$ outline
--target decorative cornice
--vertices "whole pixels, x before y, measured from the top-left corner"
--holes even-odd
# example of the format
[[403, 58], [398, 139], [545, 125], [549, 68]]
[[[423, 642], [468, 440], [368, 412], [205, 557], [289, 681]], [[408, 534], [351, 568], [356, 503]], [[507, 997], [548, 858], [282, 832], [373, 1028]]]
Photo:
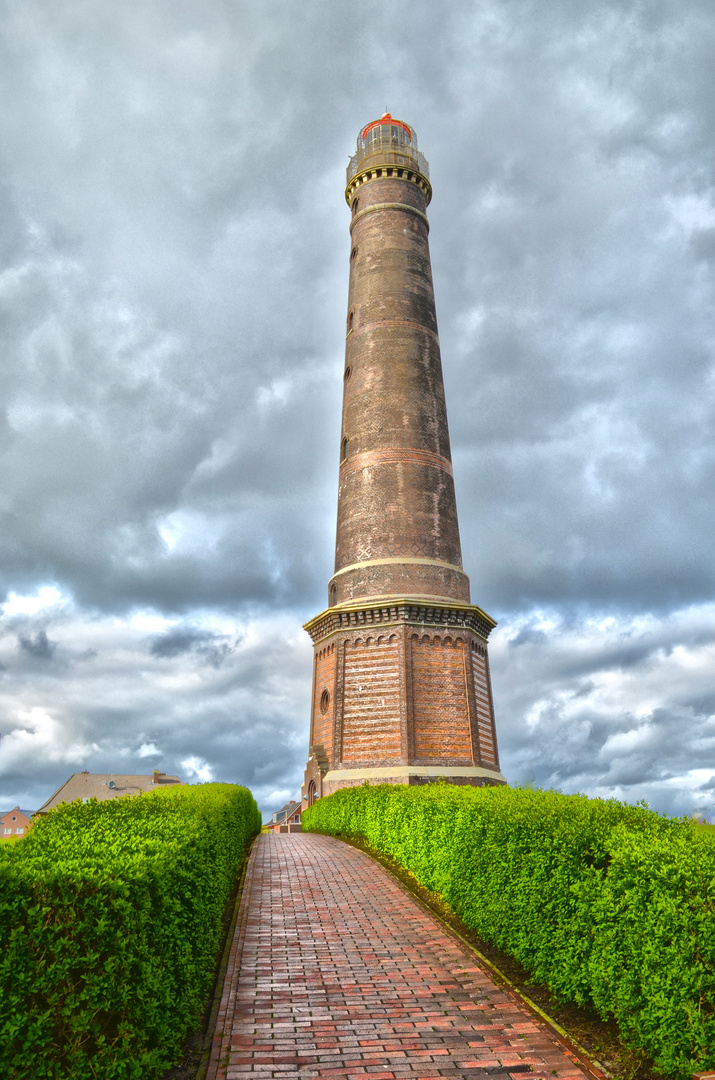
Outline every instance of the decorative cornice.
[[470, 630], [486, 641], [492, 629], [497, 625], [496, 621], [479, 607], [450, 600], [438, 601], [423, 600], [413, 597], [382, 597], [370, 602], [363, 600], [358, 603], [344, 603], [328, 608], [305, 624], [304, 628], [310, 635], [314, 643], [322, 640], [333, 634], [359, 627], [381, 626], [406, 624], [420, 626], [452, 628], [461, 627]]
[[350, 205], [352, 195], [361, 185], [375, 179], [399, 179], [414, 184], [424, 191], [427, 205], [431, 201], [432, 193], [432, 188], [428, 179], [416, 169], [405, 166], [384, 164], [379, 166], [373, 166], [358, 173], [348, 182], [345, 191], [346, 202]]
[[358, 221], [366, 215], [372, 212], [384, 210], [395, 210], [408, 212], [416, 216], [422, 220], [426, 226], [429, 233], [429, 222], [427, 217], [422, 211], [408, 203], [396, 202], [383, 202], [369, 205], [356, 213], [352, 219], [350, 225], [350, 233], [352, 234], [354, 228]]

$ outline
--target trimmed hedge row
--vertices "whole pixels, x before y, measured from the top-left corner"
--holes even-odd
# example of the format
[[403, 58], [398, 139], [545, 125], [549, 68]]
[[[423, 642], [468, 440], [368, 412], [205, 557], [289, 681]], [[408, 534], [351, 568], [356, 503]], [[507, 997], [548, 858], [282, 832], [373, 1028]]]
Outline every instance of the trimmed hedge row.
[[663, 818], [643, 807], [550, 792], [504, 788], [469, 788], [440, 784], [423, 787], [379, 786], [344, 789], [320, 801], [302, 815], [303, 831], [361, 837], [411, 871], [422, 885], [440, 894], [468, 926], [512, 956], [561, 1000], [593, 1005], [602, 1018], [615, 1017], [625, 1041], [648, 1052], [665, 1075], [683, 1077], [715, 1066], [715, 830], [696, 826], [687, 821]]
[[0, 851], [0, 1075], [8, 1080], [56, 1080], [60, 1078], [116, 1080], [156, 1077], [174, 1061], [183, 1040], [199, 1020], [211, 986], [221, 935], [221, 917], [248, 841], [260, 830], [260, 815], [248, 789], [234, 785], [210, 784], [169, 788], [137, 797], [62, 805], [38, 823], [21, 843]]

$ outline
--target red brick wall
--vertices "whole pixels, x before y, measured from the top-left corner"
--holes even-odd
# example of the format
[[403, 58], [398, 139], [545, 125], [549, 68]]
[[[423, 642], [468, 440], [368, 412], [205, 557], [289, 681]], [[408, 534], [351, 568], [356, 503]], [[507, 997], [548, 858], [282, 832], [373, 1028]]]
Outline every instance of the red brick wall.
[[342, 737], [342, 759], [346, 762], [379, 765], [383, 762], [399, 761], [401, 742], [400, 704], [400, 671], [398, 637], [394, 634], [346, 642], [344, 662]]
[[[313, 721], [311, 732], [310, 745], [323, 745], [331, 765], [333, 758], [333, 737], [335, 710], [335, 689], [336, 659], [335, 642], [316, 650], [314, 666]], [[327, 710], [323, 711], [321, 700], [324, 690], [328, 691], [329, 701]]]
[[479, 737], [480, 754], [484, 765], [498, 768], [498, 758], [494, 720], [489, 681], [487, 653], [485, 648], [472, 644], [472, 659]]
[[[425, 621], [444, 609], [400, 607], [327, 614], [329, 638], [316, 642], [314, 695], [310, 745], [323, 745], [329, 760], [324, 765], [331, 770], [349, 767], [375, 767], [408, 764], [499, 767], [486, 644], [471, 628], [456, 626], [399, 625], [399, 617], [421, 615]], [[321, 708], [322, 691], [328, 690], [329, 698], [325, 712]], [[380, 616], [395, 618], [395, 623], [380, 627]], [[446, 621], [462, 614], [458, 611], [443, 611]], [[337, 628], [343, 619], [355, 625], [343, 630]]]
[[448, 636], [412, 635], [410, 639], [414, 728], [414, 756], [418, 761], [460, 765], [473, 765], [465, 667], [465, 641]]

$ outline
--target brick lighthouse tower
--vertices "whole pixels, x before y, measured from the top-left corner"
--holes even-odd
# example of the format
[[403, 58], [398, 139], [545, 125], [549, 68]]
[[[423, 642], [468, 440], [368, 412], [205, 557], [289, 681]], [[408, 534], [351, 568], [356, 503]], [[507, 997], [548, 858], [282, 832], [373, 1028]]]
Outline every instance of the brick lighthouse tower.
[[347, 173], [346, 197], [352, 216], [335, 569], [328, 588], [329, 607], [305, 625], [315, 645], [309, 758], [302, 795], [308, 803], [341, 787], [364, 783], [423, 783], [440, 778], [456, 783], [477, 785], [506, 783], [499, 768], [486, 640], [496, 622], [470, 602], [469, 578], [463, 572], [428, 242], [427, 206], [431, 197], [428, 163], [418, 150], [415, 130], [387, 114], [361, 130]]

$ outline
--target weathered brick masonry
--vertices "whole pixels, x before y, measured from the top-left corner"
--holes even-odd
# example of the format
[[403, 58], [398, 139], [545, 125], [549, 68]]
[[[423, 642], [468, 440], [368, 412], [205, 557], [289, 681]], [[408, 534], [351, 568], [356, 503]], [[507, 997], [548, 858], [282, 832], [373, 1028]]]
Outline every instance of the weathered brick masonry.
[[347, 319], [335, 571], [329, 583], [329, 608], [306, 625], [316, 645], [309, 761], [304, 786], [305, 801], [347, 785], [365, 782], [425, 783], [442, 775], [456, 783], [501, 783], [487, 653], [487, 637], [495, 622], [470, 602], [469, 578], [463, 571], [428, 241], [427, 206], [431, 196], [427, 162], [418, 150], [414, 130], [386, 115], [363, 130], [349, 168], [346, 199], [351, 209], [350, 281]]

